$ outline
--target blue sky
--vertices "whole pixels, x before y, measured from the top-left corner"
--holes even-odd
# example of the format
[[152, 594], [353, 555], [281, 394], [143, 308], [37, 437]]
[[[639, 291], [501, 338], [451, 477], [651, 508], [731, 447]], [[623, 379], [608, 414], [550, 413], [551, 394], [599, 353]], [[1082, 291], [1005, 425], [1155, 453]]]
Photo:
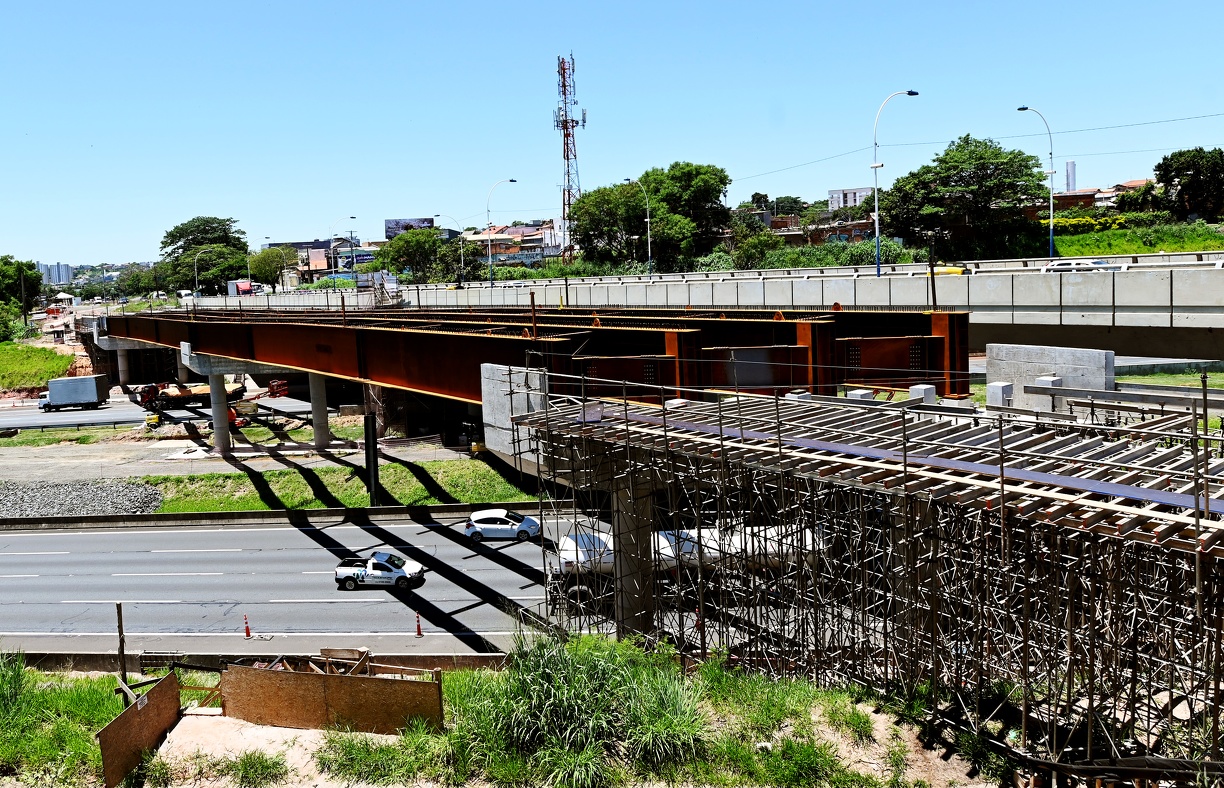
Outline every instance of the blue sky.
[[575, 54], [577, 98], [590, 119], [577, 138], [581, 184], [593, 189], [677, 160], [716, 164], [730, 172], [733, 205], [755, 191], [821, 200], [829, 189], [870, 185], [872, 123], [880, 103], [893, 90], [915, 89], [920, 97], [893, 99], [879, 120], [881, 186], [924, 163], [960, 134], [991, 137], [1045, 158], [1049, 143], [1039, 117], [1015, 109], [1025, 103], [1043, 111], [1053, 130], [1057, 187], [1062, 189], [1065, 160], [1075, 159], [1080, 188], [1148, 176], [1162, 154], [1181, 147], [1224, 145], [1224, 85], [1218, 67], [1219, 4], [1189, 0], [1169, 9], [1150, 2], [1079, 3], [879, 2], [875, 4], [792, 2], [443, 3], [391, 2], [9, 3], [1, 5], [0, 89], [6, 116], [0, 132], [0, 252], [45, 262], [92, 264], [155, 259], [163, 232], [196, 214], [238, 218], [250, 241], [306, 239], [352, 230], [364, 238], [381, 238], [383, 219], [449, 214], [468, 226], [483, 223], [489, 187], [507, 177], [491, 198], [495, 222], [560, 215], [561, 140], [553, 125], [557, 55]]

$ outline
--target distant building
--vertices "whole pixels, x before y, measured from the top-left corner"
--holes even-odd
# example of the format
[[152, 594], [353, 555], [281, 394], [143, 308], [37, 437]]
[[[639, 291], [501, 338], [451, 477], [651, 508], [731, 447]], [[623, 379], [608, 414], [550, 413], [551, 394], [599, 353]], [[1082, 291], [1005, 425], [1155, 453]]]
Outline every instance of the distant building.
[[74, 275], [73, 266], [61, 263], [49, 264], [38, 263], [37, 267], [42, 277], [43, 284], [51, 284], [58, 285], [72, 283]]
[[872, 187], [862, 187], [849, 189], [837, 189], [828, 191], [828, 207], [830, 211], [857, 206], [872, 196], [873, 192]]

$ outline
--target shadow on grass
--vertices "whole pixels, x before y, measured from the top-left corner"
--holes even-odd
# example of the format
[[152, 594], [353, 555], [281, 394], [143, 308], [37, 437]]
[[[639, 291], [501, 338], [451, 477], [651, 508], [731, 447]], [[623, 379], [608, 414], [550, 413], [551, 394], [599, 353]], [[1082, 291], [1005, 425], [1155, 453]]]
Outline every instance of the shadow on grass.
[[269, 509], [278, 510], [288, 510], [287, 506], [275, 493], [261, 471], [251, 469], [243, 462], [225, 454], [223, 458], [225, 462], [247, 476], [260, 499]]
[[426, 471], [419, 464], [389, 455], [382, 455], [388, 464], [395, 464], [405, 468], [421, 484], [428, 494], [441, 503], [446, 504], [461, 503]]
[[[339, 455], [335, 455], [328, 452], [319, 452], [320, 456], [325, 458], [339, 466], [349, 468], [362, 482], [368, 491], [370, 486], [369, 474], [364, 464], [357, 464]], [[380, 474], [378, 489], [378, 499], [383, 506], [391, 505], [398, 506], [406, 505], [388, 490], [381, 480]]]

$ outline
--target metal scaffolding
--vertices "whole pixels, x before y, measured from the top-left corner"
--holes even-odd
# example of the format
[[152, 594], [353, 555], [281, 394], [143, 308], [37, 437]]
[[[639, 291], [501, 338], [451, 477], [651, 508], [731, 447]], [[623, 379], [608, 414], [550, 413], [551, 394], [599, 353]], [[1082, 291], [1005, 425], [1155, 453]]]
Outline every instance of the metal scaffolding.
[[611, 632], [671, 643], [683, 654], [701, 660], [717, 654], [745, 667], [779, 675], [804, 675], [828, 685], [861, 685], [906, 696], [926, 695], [943, 720], [983, 735], [1019, 758], [1054, 764], [1132, 763], [1135, 758], [1219, 759], [1221, 615], [1224, 586], [1223, 439], [1200, 434], [1197, 413], [1181, 411], [1126, 424], [1127, 413], [1103, 425], [1015, 412], [990, 413], [910, 402], [861, 402], [797, 393], [768, 396], [543, 376], [545, 390], [582, 393], [546, 397], [547, 407], [514, 416], [516, 452], [540, 467], [543, 515], [579, 544], [558, 544], [551, 561], [546, 615], [566, 630]]

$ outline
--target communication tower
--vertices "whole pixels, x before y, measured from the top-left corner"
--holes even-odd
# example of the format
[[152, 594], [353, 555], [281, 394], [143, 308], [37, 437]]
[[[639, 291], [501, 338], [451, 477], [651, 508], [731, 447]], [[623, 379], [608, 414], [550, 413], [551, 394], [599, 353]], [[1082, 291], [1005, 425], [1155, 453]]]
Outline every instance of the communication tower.
[[559, 56], [557, 69], [559, 104], [554, 114], [554, 125], [562, 134], [565, 171], [562, 193], [563, 203], [561, 237], [563, 264], [572, 263], [574, 245], [570, 242], [569, 229], [570, 209], [581, 193], [577, 164], [577, 157], [574, 131], [580, 125], [585, 129], [586, 121], [586, 110], [582, 109], [580, 119], [575, 117], [577, 101], [575, 97], [574, 70], [574, 60], [571, 52], [570, 57]]

